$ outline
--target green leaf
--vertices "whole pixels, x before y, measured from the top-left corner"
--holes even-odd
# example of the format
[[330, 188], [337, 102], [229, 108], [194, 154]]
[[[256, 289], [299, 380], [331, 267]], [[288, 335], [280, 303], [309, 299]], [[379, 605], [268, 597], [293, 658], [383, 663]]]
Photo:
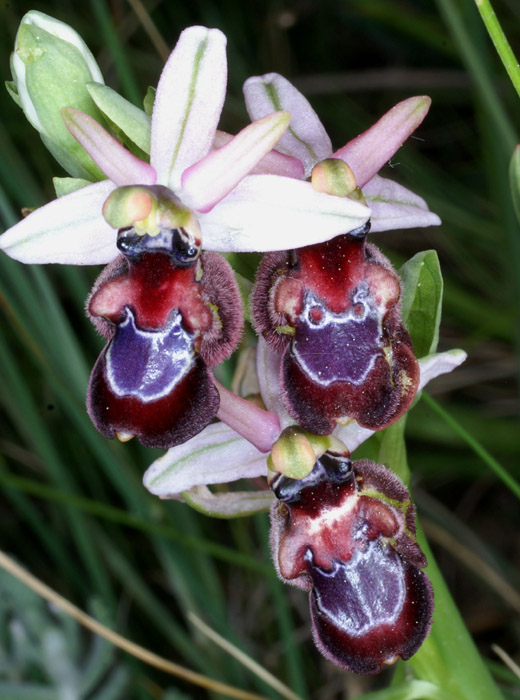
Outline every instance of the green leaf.
[[363, 700], [454, 700], [454, 696], [433, 683], [420, 680], [412, 680], [371, 693], [363, 695]]
[[150, 129], [151, 121], [150, 116], [117, 93], [112, 89], [102, 84], [93, 82], [86, 85], [90, 95], [101, 112], [135, 144], [146, 154], [150, 154]]
[[64, 177], [53, 177], [53, 184], [58, 198], [76, 191], [93, 183], [88, 180], [80, 178]]
[[14, 81], [5, 81], [5, 85], [6, 89], [10, 96], [16, 104], [20, 107], [22, 107], [21, 101], [18, 92], [16, 85]]
[[434, 250], [420, 252], [402, 266], [399, 272], [403, 283], [402, 288], [402, 317], [410, 332], [416, 356], [420, 358], [435, 352], [438, 343], [443, 291], [443, 282], [437, 254]]
[[514, 150], [512, 158], [511, 158], [509, 174], [513, 203], [517, 218], [520, 224], [520, 145], [517, 145]]
[[144, 110], [147, 115], [151, 117], [155, 100], [156, 90], [153, 86], [149, 86], [143, 101]]

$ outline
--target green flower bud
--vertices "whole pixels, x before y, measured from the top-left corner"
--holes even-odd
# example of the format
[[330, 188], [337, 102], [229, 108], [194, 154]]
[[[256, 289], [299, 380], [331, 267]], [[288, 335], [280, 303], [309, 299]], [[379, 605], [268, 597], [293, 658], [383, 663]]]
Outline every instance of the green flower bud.
[[103, 77], [91, 52], [78, 34], [66, 24], [33, 9], [23, 17], [17, 35], [11, 62], [13, 82], [7, 84], [7, 88], [13, 98], [21, 107], [30, 123], [40, 132], [43, 142], [62, 166], [74, 177], [93, 181], [104, 179], [104, 175], [69, 132], [62, 119], [61, 108], [74, 107], [102, 122], [103, 118], [86, 88], [86, 84], [93, 81], [103, 83]]

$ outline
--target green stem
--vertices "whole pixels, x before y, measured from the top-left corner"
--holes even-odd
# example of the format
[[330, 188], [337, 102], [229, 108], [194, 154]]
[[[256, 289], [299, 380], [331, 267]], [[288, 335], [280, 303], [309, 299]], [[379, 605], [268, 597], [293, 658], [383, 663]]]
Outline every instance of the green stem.
[[[416, 679], [434, 684], [441, 692], [443, 697], [452, 700], [502, 700], [502, 696], [482, 660], [453, 600], [435, 560], [419, 524], [417, 540], [429, 560], [427, 571], [434, 590], [435, 602], [434, 620], [431, 632], [420, 649], [407, 663]], [[410, 474], [407, 460], [404, 436], [405, 417], [382, 433], [378, 459], [389, 467], [409, 486]]]
[[498, 54], [506, 70], [517, 93], [520, 98], [520, 66], [503, 31], [489, 0], [474, 0], [486, 28]]
[[485, 64], [483, 57], [471, 37], [467, 24], [461, 14], [457, 4], [451, 0], [436, 0], [439, 10], [452, 34], [456, 45], [474, 80], [481, 97], [483, 106], [487, 112], [496, 132], [505, 148], [505, 152], [511, 153], [517, 141], [516, 132], [508, 116], [503, 108]]
[[428, 560], [427, 573], [434, 589], [435, 603], [434, 620], [431, 633], [417, 653], [407, 662], [418, 679], [434, 683], [458, 700], [503, 700], [503, 696], [495, 684], [475, 645], [455, 604], [422, 530], [419, 524], [417, 540]]

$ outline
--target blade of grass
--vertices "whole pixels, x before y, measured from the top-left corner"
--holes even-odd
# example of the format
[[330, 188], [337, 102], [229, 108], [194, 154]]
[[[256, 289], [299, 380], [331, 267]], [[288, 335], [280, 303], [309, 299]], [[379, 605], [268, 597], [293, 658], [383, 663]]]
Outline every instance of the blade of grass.
[[498, 461], [483, 447], [479, 441], [475, 438], [446, 411], [438, 402], [425, 392], [422, 395], [422, 400], [450, 426], [483, 461], [510, 490], [520, 499], [520, 485]]
[[520, 98], [520, 66], [503, 31], [491, 4], [490, 0], [474, 0], [488, 32], [516, 91]]
[[262, 680], [268, 685], [277, 691], [280, 695], [288, 700], [303, 700], [288, 687], [253, 659], [221, 636], [199, 618], [192, 612], [188, 612], [187, 617], [193, 625], [213, 642], [229, 654], [235, 658], [248, 669]]
[[454, 38], [456, 44], [462, 57], [474, 79], [482, 100], [483, 105], [487, 112], [490, 120], [494, 125], [495, 131], [507, 153], [511, 153], [518, 139], [515, 129], [502, 105], [502, 101], [497, 93], [476, 42], [470, 32], [468, 24], [462, 16], [459, 4], [450, 0], [436, 0], [438, 8]]
[[97, 634], [124, 651], [152, 666], [200, 687], [240, 700], [266, 700], [262, 696], [229, 686], [197, 673], [165, 659], [134, 643], [103, 625], [61, 596], [45, 584], [24, 569], [4, 553], [0, 551], [0, 566], [47, 601], [51, 602], [86, 628]]
[[[8, 409], [13, 421], [29, 445], [33, 446], [34, 451], [41, 456], [48, 473], [57, 485], [75, 491], [74, 480], [49, 436], [40, 414], [17, 365], [7, 347], [4, 337], [0, 336], [0, 363], [3, 373], [3, 382], [0, 386], [0, 398]], [[85, 521], [72, 508], [67, 507], [65, 512], [69, 521], [71, 531], [85, 566], [89, 572], [96, 590], [109, 602], [112, 597], [110, 584], [91, 539]]]
[[104, 520], [116, 523], [132, 529], [179, 543], [184, 547], [202, 552], [233, 565], [243, 567], [265, 576], [274, 576], [273, 568], [269, 565], [263, 564], [256, 559], [209, 540], [190, 536], [169, 526], [159, 524], [110, 505], [82, 497], [50, 487], [37, 481], [16, 476], [0, 471], [0, 482], [6, 488], [19, 490], [52, 502], [62, 503]]
[[91, 0], [90, 4], [95, 18], [104, 39], [104, 41], [114, 62], [123, 90], [124, 96], [131, 101], [137, 106], [141, 106], [142, 94], [129, 63], [127, 52], [121, 42], [118, 33], [114, 27], [110, 15], [109, 6], [102, 0]]

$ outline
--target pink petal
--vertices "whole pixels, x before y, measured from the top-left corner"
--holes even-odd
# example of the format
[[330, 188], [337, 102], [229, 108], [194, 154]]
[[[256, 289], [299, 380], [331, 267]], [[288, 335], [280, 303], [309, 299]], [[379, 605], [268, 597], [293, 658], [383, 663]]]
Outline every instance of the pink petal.
[[151, 185], [155, 184], [156, 176], [154, 169], [148, 164], [135, 157], [90, 116], [74, 108], [63, 108], [62, 113], [65, 124], [70, 132], [104, 173], [118, 186], [137, 184]]
[[203, 159], [186, 170], [182, 175], [182, 199], [190, 208], [203, 212], [207, 212], [233, 189], [243, 178], [277, 143], [289, 124], [290, 116], [287, 112], [276, 112], [247, 126], [222, 147], [212, 151]]
[[37, 209], [27, 217], [0, 236], [0, 248], [11, 257], [25, 263], [58, 263], [78, 265], [105, 264], [114, 259], [119, 253], [116, 244], [116, 231], [107, 224], [101, 215], [103, 203], [114, 188], [114, 184], [109, 179], [80, 189]]
[[262, 336], [259, 336], [257, 347], [257, 374], [262, 398], [267, 409], [277, 414], [279, 419], [281, 428], [284, 429], [288, 426], [296, 423], [286, 409], [283, 400], [283, 394], [280, 380], [281, 358], [281, 353], [277, 352], [270, 348]]
[[421, 123], [429, 110], [431, 99], [425, 95], [406, 99], [393, 107], [371, 127], [333, 154], [334, 157], [343, 159], [355, 173], [358, 185], [362, 187], [390, 160], [399, 149], [407, 138], [414, 132]]
[[272, 175], [250, 175], [243, 179], [237, 187], [208, 213], [199, 215], [205, 249], [210, 250], [236, 252], [280, 250], [304, 246], [324, 241], [359, 227], [370, 217], [370, 210], [361, 204], [349, 199], [316, 192], [310, 183]]
[[196, 486], [229, 482], [244, 478], [251, 478], [267, 475], [267, 457], [229, 427], [222, 423], [215, 423], [210, 425], [195, 437], [183, 444], [170, 449], [150, 466], [143, 476], [143, 483], [150, 492], [163, 498], [167, 498]]
[[178, 193], [182, 172], [206, 155], [210, 149], [223, 105], [227, 78], [226, 51], [226, 39], [223, 33], [216, 29], [208, 29], [196, 26], [183, 31], [162, 72], [157, 89], [151, 127], [151, 163], [156, 170], [158, 183], [168, 186]]
[[[304, 170], [303, 165], [300, 160], [282, 153], [276, 150], [272, 150], [263, 157], [254, 168], [252, 168], [249, 174], [273, 174], [298, 179], [304, 179]], [[232, 135], [222, 131], [217, 130], [213, 144], [214, 148], [220, 148], [230, 141], [233, 137]]]
[[281, 430], [279, 421], [276, 413], [264, 410], [253, 403], [235, 395], [217, 382], [215, 382], [220, 396], [220, 404], [217, 417], [256, 447], [260, 452], [269, 453], [273, 444], [279, 436]]
[[467, 353], [459, 349], [433, 354], [420, 359], [419, 361], [420, 369], [420, 379], [418, 391], [420, 391], [431, 381], [440, 375], [448, 373], [452, 371], [462, 364], [467, 359]]
[[366, 201], [372, 212], [371, 223], [371, 232], [405, 228], [422, 227], [442, 224], [439, 217], [428, 209], [426, 202], [419, 196], [402, 186], [390, 180], [376, 175], [362, 188]]
[[250, 78], [244, 83], [243, 90], [249, 115], [252, 120], [258, 119], [274, 111], [285, 110], [291, 113], [291, 125], [278, 144], [277, 149], [283, 153], [297, 158], [303, 163], [305, 170], [305, 178], [309, 176], [313, 166], [318, 162], [332, 155], [332, 146], [329, 138], [320, 120], [308, 101], [292, 84], [281, 75], [273, 73]]

